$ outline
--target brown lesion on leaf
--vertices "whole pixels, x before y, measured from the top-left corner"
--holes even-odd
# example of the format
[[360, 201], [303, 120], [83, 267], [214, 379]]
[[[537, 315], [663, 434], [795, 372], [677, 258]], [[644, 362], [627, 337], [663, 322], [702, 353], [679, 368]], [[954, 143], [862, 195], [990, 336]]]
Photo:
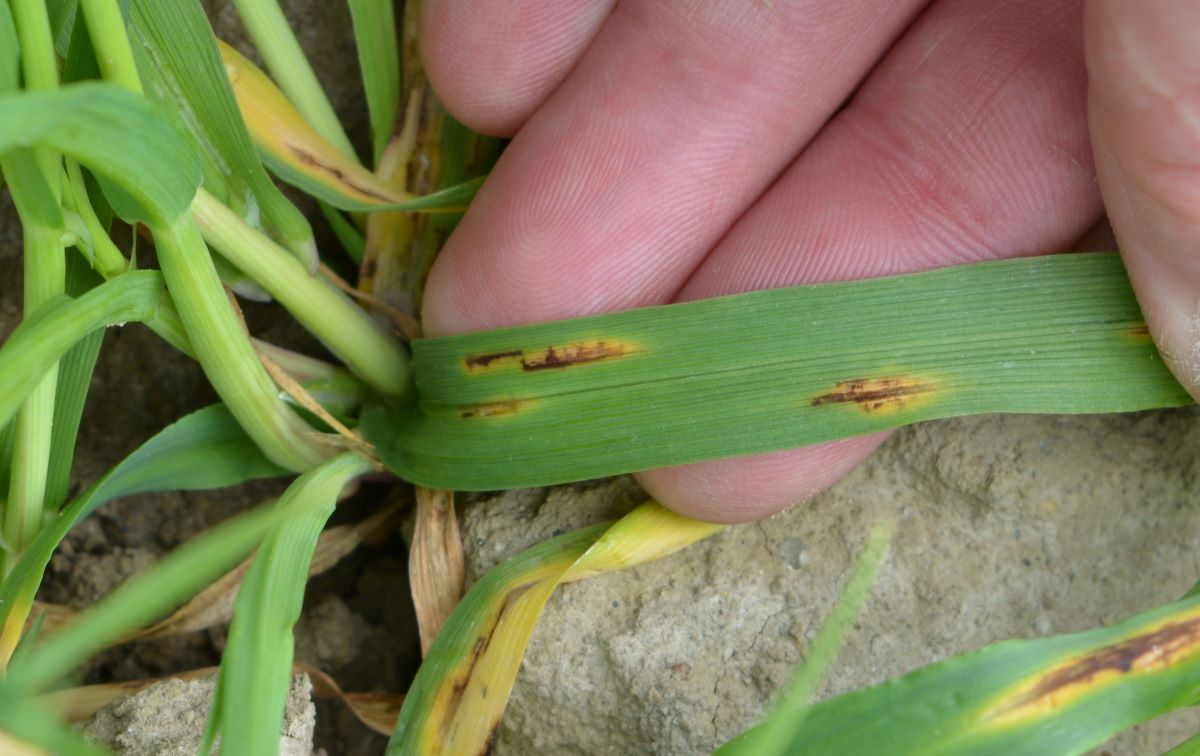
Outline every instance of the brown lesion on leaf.
[[621, 357], [633, 351], [627, 344], [619, 341], [591, 340], [556, 346], [552, 345], [538, 350], [511, 349], [468, 356], [464, 358], [464, 363], [468, 371], [475, 372], [489, 369], [505, 363], [516, 362], [525, 373], [551, 369], [559, 369]]
[[505, 400], [501, 401], [461, 405], [461, 417], [466, 419], [506, 417], [517, 414], [521, 409], [523, 403], [519, 400]]
[[376, 191], [372, 188], [360, 185], [344, 171], [336, 166], [328, 164], [302, 147], [292, 144], [286, 144], [288, 151], [302, 164], [333, 177], [338, 182], [365, 196], [386, 204], [393, 202], [393, 198], [387, 196]]
[[520, 350], [505, 350], [501, 351], [469, 356], [465, 357], [465, 365], [470, 370], [476, 370], [485, 369], [496, 363], [516, 358], [517, 359], [521, 358], [524, 353]]
[[1125, 340], [1140, 342], [1148, 342], [1151, 338], [1151, 336], [1148, 325], [1144, 323], [1139, 323], [1122, 329], [1121, 335]]
[[[514, 586], [509, 592], [499, 610], [490, 618], [486, 627], [476, 639], [467, 657], [452, 674], [449, 690], [437, 696], [441, 700], [435, 706], [438, 727], [444, 745], [466, 696], [479, 664], [486, 655], [495, 636], [503, 623], [505, 616], [523, 594], [530, 588], [530, 584]], [[491, 726], [491, 732], [480, 753], [489, 753], [494, 742], [495, 730], [499, 725], [498, 718]], [[481, 698], [486, 698], [486, 681], [476, 680]]]
[[1127, 639], [1086, 653], [1042, 675], [1014, 696], [991, 709], [984, 719], [999, 723], [1006, 723], [1032, 716], [1050, 714], [1085, 694], [1129, 675], [1152, 672], [1182, 663], [1200, 654], [1200, 615], [1186, 619], [1172, 621]]
[[899, 375], [889, 377], [849, 379], [837, 382], [832, 389], [813, 397], [810, 403], [814, 406], [837, 404], [853, 405], [867, 414], [902, 410], [918, 399], [927, 398], [938, 390], [932, 382], [910, 376]]

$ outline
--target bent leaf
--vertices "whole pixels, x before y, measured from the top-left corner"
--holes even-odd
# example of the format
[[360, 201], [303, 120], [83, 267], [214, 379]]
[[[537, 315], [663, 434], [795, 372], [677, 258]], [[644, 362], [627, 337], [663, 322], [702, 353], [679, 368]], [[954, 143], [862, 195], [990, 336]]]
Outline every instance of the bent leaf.
[[354, 451], [333, 458], [296, 479], [276, 505], [277, 521], [260, 546], [239, 590], [233, 619], [217, 685], [217, 691], [202, 752], [207, 754], [215, 734], [222, 736], [222, 754], [263, 754], [277, 751], [293, 664], [293, 626], [299, 617], [310, 565], [322, 528], [333, 511], [340, 491], [352, 478], [373, 468], [373, 462]]
[[129, 30], [141, 80], [145, 81], [147, 96], [165, 103], [177, 115], [182, 126], [190, 130], [199, 147], [207, 153], [208, 184], [217, 184], [209, 188], [251, 224], [267, 226], [272, 235], [309, 267], [315, 268], [317, 260], [316, 245], [308, 221], [271, 180], [258, 158], [228, 82], [212, 30], [201, 6], [193, 0], [131, 0]]
[[102, 504], [117, 498], [143, 492], [163, 490], [192, 490], [224, 487], [255, 479], [286, 474], [284, 470], [268, 460], [223, 406], [216, 405], [195, 412], [167, 427], [132, 453], [45, 525], [0, 586], [0, 667], [6, 662], [14, 649], [47, 565], [55, 549], [72, 527]]
[[69, 155], [121, 187], [139, 206], [122, 208], [130, 216], [166, 223], [185, 213], [200, 182], [200, 163], [186, 136], [143, 98], [107, 83], [70, 84], [54, 91], [31, 91], [0, 95], [0, 152], [36, 144]]
[[265, 162], [283, 180], [339, 209], [353, 211], [405, 210], [431, 212], [454, 212], [463, 210], [477, 191], [480, 180], [468, 182], [422, 197], [396, 191], [352, 158], [332, 145], [313, 129], [267, 76], [233, 48], [222, 42], [219, 46], [226, 70], [244, 120]]
[[788, 754], [876, 753], [884, 745], [893, 754], [971, 753], [988, 754], [1041, 753], [1071, 754], [1084, 752], [1130, 726], [1192, 703], [1200, 688], [1200, 598], [1192, 598], [1140, 614], [1114, 626], [1058, 637], [1003, 642], [917, 671], [874, 687], [850, 693], [813, 706], [790, 742]]
[[559, 584], [652, 561], [670, 554], [718, 531], [723, 527], [683, 517], [649, 501], [613, 524], [600, 524], [550, 539], [504, 562], [487, 573], [462, 599], [437, 637], [411, 687], [387, 750], [391, 754], [486, 753], [497, 729], [528, 642], [547, 600]]
[[161, 275], [153, 271], [136, 271], [116, 277], [74, 300], [63, 296], [49, 303], [21, 323], [0, 349], [0, 428], [9, 422], [24, 399], [48, 370], [74, 345], [95, 330], [115, 324], [145, 320], [155, 315], [165, 291]]
[[550, 485], [708, 459], [771, 451], [880, 431], [924, 420], [985, 412], [1102, 413], [1186, 405], [1192, 401], [1169, 372], [1154, 348], [1117, 254], [1098, 253], [1028, 258], [963, 266], [897, 277], [781, 289], [502, 330], [415, 341], [413, 364], [419, 404], [389, 411], [377, 409], [364, 414], [363, 429], [389, 467], [415, 484], [471, 490]]

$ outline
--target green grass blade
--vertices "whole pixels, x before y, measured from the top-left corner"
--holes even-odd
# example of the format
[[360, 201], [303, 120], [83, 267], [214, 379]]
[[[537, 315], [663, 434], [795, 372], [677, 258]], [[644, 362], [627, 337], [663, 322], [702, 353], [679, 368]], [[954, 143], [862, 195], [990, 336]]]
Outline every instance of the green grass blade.
[[19, 42], [12, 16], [7, 3], [0, 3], [0, 92], [8, 92], [17, 88], [20, 81], [20, 51]]
[[[15, 430], [14, 422], [9, 423], [0, 427], [0, 497], [0, 509], [2, 509], [8, 494], [11, 478], [11, 467]], [[8, 544], [0, 540], [0, 551], [5, 551], [12, 547]]]
[[53, 92], [26, 92], [0, 95], [0, 153], [31, 145], [41, 145], [74, 158], [122, 188], [137, 205], [120, 208], [124, 214], [140, 220], [169, 221], [187, 211], [200, 179], [200, 164], [186, 137], [144, 99], [109, 84], [83, 83], [70, 85]]
[[377, 164], [392, 134], [399, 108], [400, 88], [400, 67], [396, 23], [393, 0], [348, 0], [370, 119], [374, 157]]
[[826, 676], [873, 587], [887, 553], [891, 538], [890, 529], [876, 528], [872, 533], [840, 598], [808, 651], [798, 674], [777, 702], [771, 715], [762, 725], [744, 733], [718, 749], [715, 756], [768, 756], [787, 753], [795, 740], [807, 714], [806, 708]]
[[1169, 750], [1163, 756], [1200, 756], [1200, 734], [1190, 738]]
[[333, 513], [339, 492], [353, 478], [372, 469], [372, 463], [355, 451], [335, 457], [296, 480], [276, 505], [278, 520], [261, 544], [239, 590], [209, 726], [209, 736], [220, 733], [224, 755], [277, 753], [292, 670], [293, 652], [293, 626], [300, 616], [310, 563], [322, 528]]
[[225, 407], [217, 405], [195, 412], [169, 426], [138, 448], [52, 519], [29, 546], [0, 590], [0, 663], [11, 653], [26, 619], [45, 569], [57, 545], [77, 523], [104, 503], [123, 496], [158, 490], [194, 490], [226, 487], [250, 480], [281, 475], [287, 472], [270, 461], [248, 437]]
[[38, 746], [48, 753], [64, 756], [104, 756], [110, 752], [91, 743], [75, 730], [64, 725], [43, 706], [34, 701], [14, 696], [6, 696], [0, 691], [0, 730], [10, 734], [26, 744]]
[[870, 753], [883, 749], [892, 754], [970, 753], [975, 754], [1081, 754], [1126, 728], [1193, 702], [1200, 687], [1200, 599], [1190, 599], [1143, 613], [1116, 625], [1075, 634], [1030, 640], [1006, 641], [878, 685], [814, 705], [787, 751], [793, 754]]
[[202, 190], [193, 202], [193, 213], [206, 240], [231, 263], [260, 285], [293, 314], [302, 325], [316, 336], [353, 371], [374, 389], [388, 396], [401, 396], [411, 389], [411, 376], [407, 354], [402, 346], [365, 311], [346, 294], [323, 277], [312, 276], [307, 269], [268, 239], [256, 233], [235, 214]]
[[78, 0], [47, 0], [46, 5], [50, 19], [56, 52], [63, 58], [67, 57], [76, 19], [78, 4]]
[[323, 137], [347, 157], [357, 159], [353, 148], [333, 108], [300, 46], [277, 0], [234, 0], [234, 4], [253, 42], [265, 61], [270, 72], [290, 101], [294, 103], [309, 124]]
[[24, 321], [0, 348], [0, 425], [7, 423], [13, 416], [20, 404], [47, 371], [76, 343], [93, 331], [110, 325], [147, 319], [155, 313], [164, 291], [162, 277], [155, 271], [135, 271], [118, 277], [97, 287], [78, 299], [63, 297], [49, 304]]
[[31, 695], [44, 691], [100, 649], [173, 609], [237, 565], [257, 546], [267, 531], [278, 522], [278, 516], [269, 505], [238, 516], [210, 530], [167, 555], [152, 569], [131, 579], [76, 619], [67, 627], [32, 649], [21, 665], [11, 665], [0, 688], [3, 692], [14, 691], [18, 695]]
[[1021, 259], [957, 267], [906, 276], [767, 291], [520, 328], [413, 342], [418, 406], [365, 413], [363, 427], [389, 467], [414, 483], [463, 490], [548, 485], [700, 460], [769, 451], [869, 433], [929, 419], [987, 412], [1100, 413], [1186, 405], [1192, 401], [1167, 370], [1152, 344], [1118, 255], [1099, 253]]
[[260, 162], [234, 99], [210, 24], [199, 3], [192, 0], [130, 0], [130, 34], [139, 71], [151, 99], [158, 99], [175, 111], [214, 165], [211, 171], [221, 172], [223, 192], [209, 189], [251, 223], [261, 225], [308, 266], [315, 267], [317, 252], [311, 229], [306, 219], [273, 183]]
[[[83, 338], [67, 351], [60, 363], [54, 406], [54, 414], [51, 435], [51, 445], [45, 493], [45, 511], [55, 511], [66, 501], [77, 435], [88, 391], [104, 334], [104, 330], [96, 330]], [[68, 257], [67, 274], [67, 292], [69, 296], [80, 296], [99, 284], [99, 279], [78, 255]]]
[[410, 688], [388, 747], [389, 756], [412, 753], [436, 752], [437, 744], [446, 742], [450, 734], [435, 730], [442, 721], [440, 714], [448, 705], [445, 695], [439, 695], [448, 680], [458, 679], [476, 657], [477, 641], [491, 635], [506, 607], [497, 600], [540, 582], [548, 576], [557, 576], [582, 556], [610, 527], [611, 523], [603, 523], [553, 538], [531, 548], [493, 568], [470, 589], [455, 609], [452, 617], [443, 627]]
[[183, 215], [173, 223], [153, 228], [162, 273], [187, 333], [190, 344], [209, 381], [233, 414], [269, 457], [282, 466], [297, 472], [308, 470], [334, 454], [334, 449], [320, 441], [313, 430], [280, 397], [280, 392], [259, 360], [243, 324], [230, 304], [200, 232], [190, 215]]

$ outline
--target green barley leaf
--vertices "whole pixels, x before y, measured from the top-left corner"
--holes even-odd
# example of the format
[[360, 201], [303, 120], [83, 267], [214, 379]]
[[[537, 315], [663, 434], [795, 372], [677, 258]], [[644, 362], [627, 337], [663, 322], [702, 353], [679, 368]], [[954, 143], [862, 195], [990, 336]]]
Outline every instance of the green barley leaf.
[[21, 403], [46, 372], [74, 345], [93, 331], [112, 325], [145, 320], [155, 314], [164, 295], [163, 277], [156, 271], [134, 271], [120, 276], [95, 288], [77, 299], [64, 296], [49, 303], [21, 323], [0, 348], [0, 426], [6, 424], [15, 414]]
[[106, 502], [138, 493], [165, 490], [195, 490], [227, 487], [250, 480], [283, 475], [286, 471], [270, 462], [249, 438], [223, 405], [215, 405], [190, 414], [161, 431], [118, 464], [50, 521], [27, 548], [0, 589], [0, 660], [7, 657], [28, 615], [33, 599], [54, 549], [76, 524]]
[[100, 176], [119, 186], [137, 206], [119, 208], [132, 217], [168, 222], [185, 213], [199, 184], [200, 164], [186, 137], [145, 99], [105, 83], [81, 83], [62, 87], [56, 91], [0, 94], [0, 153], [33, 145], [44, 146], [80, 161]]
[[777, 702], [771, 715], [763, 724], [746, 732], [718, 749], [715, 756], [769, 756], [788, 753], [807, 715], [809, 703], [827, 674], [873, 588], [891, 541], [891, 528], [877, 527], [872, 533], [838, 601], [815, 640], [807, 650], [801, 669]]
[[[296, 479], [276, 505], [278, 519], [261, 544], [239, 590], [206, 740], [220, 734], [224, 756], [277, 753], [292, 670], [293, 654], [293, 627], [300, 615], [309, 568], [319, 535], [334, 509], [339, 492], [353, 478], [372, 469], [372, 463], [355, 451], [334, 458]], [[200, 750], [206, 754], [210, 746], [204, 745]]]
[[377, 164], [393, 132], [399, 108], [400, 89], [400, 66], [396, 23], [393, 0], [349, 0], [349, 4], [370, 119], [374, 156]]
[[81, 15], [79, 24], [74, 23], [74, 13], [72, 13], [69, 39], [64, 58], [61, 77], [64, 83], [69, 83], [101, 78], [101, 74], [87, 26]]
[[68, 57], [78, 9], [78, 0], [45, 0], [52, 30], [56, 52], [64, 59]]
[[904, 276], [767, 291], [544, 324], [413, 342], [418, 405], [367, 412], [362, 427], [389, 467], [410, 481], [433, 487], [473, 490], [549, 485], [695, 461], [771, 451], [880, 431], [923, 420], [986, 412], [1081, 413], [1122, 412], [1192, 403], [1156, 353], [1118, 255], [1099, 253], [1018, 259], [969, 265]]
[[269, 504], [229, 520], [175, 550], [160, 561], [150, 570], [132, 578], [73, 621], [70, 625], [33, 648], [20, 665], [11, 665], [0, 687], [0, 695], [28, 695], [42, 692], [107, 645], [162, 616], [232, 569], [250, 553], [279, 518], [275, 510]]
[[20, 49], [13, 19], [7, 3], [0, 3], [0, 93], [14, 90], [19, 86], [20, 78]]
[[[66, 501], [77, 435], [94, 369], [105, 331], [97, 329], [72, 346], [60, 361], [55, 397], [53, 422], [51, 430], [51, 450], [48, 465], [44, 508], [48, 511], [55, 511]], [[100, 279], [79, 255], [68, 255], [66, 287], [68, 296], [79, 297], [100, 283]]]
[[110, 752], [89, 742], [76, 730], [65, 726], [44, 705], [0, 688], [0, 729], [25, 744], [40, 747], [44, 752], [64, 756], [104, 756]]
[[1112, 626], [1073, 634], [1029, 640], [1006, 641], [813, 706], [787, 747], [788, 754], [888, 753], [893, 754], [1082, 754], [1124, 729], [1191, 703], [1200, 691], [1200, 599], [1192, 598], [1145, 612]]
[[131, 22], [129, 30], [135, 57], [147, 96], [168, 106], [190, 132], [207, 157], [206, 187], [254, 225], [265, 226], [270, 234], [311, 267], [316, 265], [316, 246], [307, 220], [272, 182], [258, 158], [230, 88], [209, 21], [196, 0], [130, 0]]

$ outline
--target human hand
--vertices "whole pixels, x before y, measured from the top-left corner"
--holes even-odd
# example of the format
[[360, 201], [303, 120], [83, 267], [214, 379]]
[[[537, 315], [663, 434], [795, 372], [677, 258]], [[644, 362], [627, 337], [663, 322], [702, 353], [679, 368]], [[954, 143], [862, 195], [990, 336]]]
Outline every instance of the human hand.
[[1089, 113], [1100, 185], [1126, 265], [1151, 332], [1173, 373], [1194, 397], [1200, 398], [1200, 5], [1193, 0], [1149, 0], [1133, 3], [1116, 0], [1095, 0], [1086, 6], [1087, 63], [1090, 76]]
[[[1086, 126], [1081, 3], [983, 0], [762, 0], [629, 0], [615, 5], [611, 0], [424, 0], [423, 43], [430, 80], [452, 113], [477, 130], [516, 136], [440, 256], [425, 294], [424, 329], [431, 335], [493, 328], [770, 287], [896, 274], [987, 259], [1062, 250], [1102, 214]], [[660, 502], [689, 515], [726, 522], [761, 518], [807, 498], [834, 482], [883, 441], [884, 433], [806, 448], [644, 472], [638, 479]]]

